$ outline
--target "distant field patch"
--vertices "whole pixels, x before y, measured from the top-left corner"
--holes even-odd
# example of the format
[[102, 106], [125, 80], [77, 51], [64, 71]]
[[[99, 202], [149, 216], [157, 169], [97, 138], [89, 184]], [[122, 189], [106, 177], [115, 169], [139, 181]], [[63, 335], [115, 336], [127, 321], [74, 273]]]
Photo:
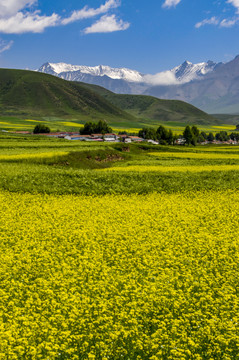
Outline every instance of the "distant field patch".
[[212, 126], [213, 129], [223, 131], [231, 131], [235, 130], [235, 125], [222, 125], [220, 126]]
[[83, 124], [72, 122], [62, 122], [63, 127], [64, 126], [71, 127], [83, 127]]
[[[26, 120], [24, 121], [30, 122], [34, 122], [39, 123], [39, 120], [38, 120], [24, 119]], [[41, 122], [42, 122], [42, 121], [41, 120]]]
[[104, 169], [104, 171], [112, 171], [133, 172], [160, 172], [164, 173], [171, 172], [193, 172], [195, 173], [213, 171], [230, 171], [234, 170], [238, 171], [239, 169], [239, 165], [216, 165], [194, 166], [159, 166], [161, 165], [149, 166], [142, 165], [137, 166], [131, 165], [133, 166], [121, 166]]
[[12, 161], [17, 160], [43, 159], [51, 158], [57, 156], [62, 156], [70, 154], [67, 152], [62, 151], [60, 152], [48, 152], [38, 153], [28, 154], [30, 153], [23, 154], [5, 155], [0, 155], [0, 161]]
[[179, 153], [173, 152], [151, 152], [153, 153], [149, 153], [149, 155], [154, 156], [160, 159], [161, 158], [172, 158], [191, 159], [234, 159], [238, 160], [239, 158], [239, 154], [235, 154], [231, 153], [227, 154], [215, 153], [207, 153], [185, 152], [177, 152]]

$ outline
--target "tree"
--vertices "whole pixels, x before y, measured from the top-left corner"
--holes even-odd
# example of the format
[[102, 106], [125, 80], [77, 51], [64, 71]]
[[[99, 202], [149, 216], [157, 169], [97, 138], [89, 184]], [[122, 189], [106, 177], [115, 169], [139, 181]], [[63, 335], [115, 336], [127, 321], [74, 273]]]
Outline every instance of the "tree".
[[100, 120], [97, 125], [96, 128], [96, 133], [104, 134], [109, 133], [113, 132], [112, 131], [112, 127], [111, 129], [106, 122], [107, 121]]
[[167, 142], [170, 146], [174, 141], [174, 137], [173, 133], [171, 129], [169, 129], [168, 132], [168, 134]]
[[83, 135], [90, 135], [96, 133], [104, 134], [113, 132], [112, 131], [112, 128], [107, 125], [106, 121], [100, 120], [98, 123], [88, 122], [84, 125], [84, 127], [80, 129], [80, 134]]
[[167, 141], [168, 137], [168, 132], [166, 128], [164, 126], [160, 125], [157, 130], [156, 133], [157, 133], [157, 137], [159, 141], [162, 140]]
[[221, 131], [218, 133], [216, 133], [216, 140], [221, 141], [226, 141], [230, 138], [229, 137], [226, 131]]
[[200, 133], [199, 129], [194, 125], [195, 126], [192, 126], [191, 130], [194, 136], [194, 137], [198, 138]]
[[144, 128], [139, 131], [138, 136], [144, 139], [150, 139], [155, 140], [157, 139], [157, 135], [155, 130], [152, 128]]
[[186, 142], [186, 144], [189, 144], [187, 145], [191, 144], [191, 143], [193, 139], [194, 134], [193, 134], [189, 125], [188, 124], [185, 128], [184, 133], [183, 131], [183, 136]]
[[230, 135], [230, 139], [234, 140], [232, 141], [237, 141], [238, 143], [239, 139], [239, 134], [234, 132], [233, 134], [233, 131]]
[[201, 134], [203, 133], [201, 133], [198, 138], [198, 143], [202, 143], [207, 139]]
[[212, 142], [215, 138], [212, 132], [211, 131], [207, 137], [207, 140], [210, 142]]
[[35, 134], [46, 133], [50, 133], [51, 131], [49, 127], [43, 124], [37, 124], [34, 129], [33, 132]]
[[207, 135], [203, 130], [200, 135], [202, 135], [200, 136], [204, 138], [204, 140], [207, 140]]

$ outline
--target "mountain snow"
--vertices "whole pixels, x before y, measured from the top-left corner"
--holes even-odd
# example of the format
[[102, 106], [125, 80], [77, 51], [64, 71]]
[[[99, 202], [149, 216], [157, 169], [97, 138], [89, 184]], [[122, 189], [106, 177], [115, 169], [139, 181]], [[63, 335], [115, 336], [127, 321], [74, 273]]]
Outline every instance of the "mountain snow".
[[194, 64], [188, 61], [185, 61], [184, 63], [179, 66], [178, 66], [171, 70], [171, 71], [175, 76], [179, 83], [184, 83], [189, 82], [193, 80], [199, 79], [203, 76], [212, 71], [213, 71], [217, 64], [211, 61]]
[[208, 73], [213, 71], [217, 64], [211, 61], [194, 64], [186, 60], [184, 63], [170, 70], [158, 73], [153, 75], [149, 74], [143, 74], [135, 70], [124, 68], [114, 68], [107, 66], [101, 65], [93, 67], [78, 65], [74, 65], [63, 63], [47, 63], [41, 66], [37, 71], [54, 75], [67, 80], [76, 81], [82, 81], [82, 79], [87, 81], [87, 78], [83, 75], [88, 75], [92, 77], [97, 77], [97, 78], [106, 76], [111, 79], [116, 80], [123, 80], [129, 83], [137, 83], [146, 84], [150, 86], [155, 85], [167, 85], [187, 83], [194, 80], [198, 80]]
[[118, 79], [125, 80], [131, 82], [142, 82], [142, 75], [137, 71], [125, 68], [112, 68], [108, 66], [101, 65], [93, 67], [84, 66], [80, 65], [72, 65], [64, 63], [47, 63], [42, 66], [38, 71], [43, 72], [53, 72], [60, 77], [62, 73], [68, 73], [79, 72], [90, 75], [95, 76], [107, 76], [113, 79]]

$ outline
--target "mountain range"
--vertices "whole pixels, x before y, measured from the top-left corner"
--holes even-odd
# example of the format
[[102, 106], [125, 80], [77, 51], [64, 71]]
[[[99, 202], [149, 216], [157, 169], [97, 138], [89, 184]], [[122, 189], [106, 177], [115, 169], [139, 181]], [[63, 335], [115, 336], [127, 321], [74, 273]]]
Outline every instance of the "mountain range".
[[57, 76], [63, 79], [74, 81], [78, 81], [101, 86], [115, 93], [122, 94], [138, 94], [149, 95], [164, 99], [172, 99], [185, 101], [207, 112], [221, 114], [219, 113], [239, 114], [239, 55], [233, 60], [226, 63], [217, 63], [210, 61], [194, 64], [188, 61], [170, 70], [153, 74], [143, 74], [135, 70], [124, 68], [113, 68], [103, 65], [92, 67], [77, 65], [73, 65], [62, 63], [46, 63], [39, 68], [38, 71]]

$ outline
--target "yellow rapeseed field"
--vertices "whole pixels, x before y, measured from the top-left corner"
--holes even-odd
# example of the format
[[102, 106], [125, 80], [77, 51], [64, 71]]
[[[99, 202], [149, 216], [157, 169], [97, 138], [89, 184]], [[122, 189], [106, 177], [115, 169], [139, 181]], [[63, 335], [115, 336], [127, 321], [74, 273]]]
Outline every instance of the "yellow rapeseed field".
[[205, 153], [207, 152], [202, 153], [190, 152], [184, 151], [186, 152], [153, 152], [148, 154], [159, 158], [172, 158], [191, 159], [203, 159], [207, 160], [214, 159], [226, 159], [224, 160], [233, 159], [239, 159], [239, 154], [229, 153], [224, 154], [218, 153]]
[[239, 303], [238, 299], [239, 279], [239, 244], [238, 240], [239, 206], [237, 195], [232, 191], [206, 192], [195, 193], [106, 196], [99, 197], [34, 195], [0, 192], [0, 360], [36, 359], [147, 360], [217, 360], [234, 360], [239, 358]]
[[68, 153], [70, 152], [60, 151], [53, 151], [51, 152], [31, 153], [24, 153], [9, 155], [0, 155], [0, 161], [6, 161], [23, 160], [42, 159], [48, 159], [52, 158], [56, 156], [62, 156], [70, 154]]
[[112, 171], [133, 172], [164, 172], [162, 173], [171, 172], [190, 172], [197, 173], [201, 172], [222, 171], [232, 171], [239, 170], [239, 165], [207, 165], [185, 166], [173, 166], [153, 165], [131, 165], [127, 166], [117, 166], [100, 170], [98, 171]]

